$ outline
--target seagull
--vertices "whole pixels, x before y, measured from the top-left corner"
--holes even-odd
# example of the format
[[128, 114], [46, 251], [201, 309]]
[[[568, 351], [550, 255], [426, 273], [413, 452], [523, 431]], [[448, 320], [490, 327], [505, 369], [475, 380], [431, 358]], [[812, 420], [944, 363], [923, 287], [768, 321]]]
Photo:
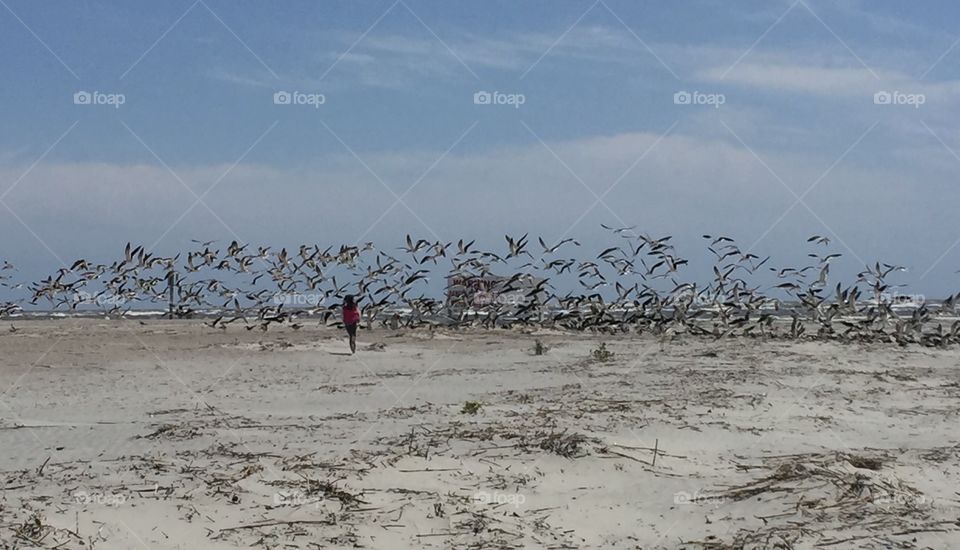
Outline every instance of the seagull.
[[504, 235], [510, 250], [506, 258], [507, 259], [525, 254], [532, 258], [532, 256], [524, 249], [527, 243], [526, 240], [528, 235], [526, 233], [518, 239], [514, 239], [508, 235]]
[[630, 226], [626, 227], [618, 228], [611, 227], [601, 223], [601, 227], [616, 234], [625, 233], [623, 232], [631, 231], [637, 227], [635, 226]]
[[544, 255], [553, 253], [565, 244], [568, 243], [572, 243], [576, 246], [580, 246], [579, 242], [572, 238], [567, 238], [563, 239], [558, 243], [552, 247], [548, 247], [545, 243], [542, 237], [538, 237], [539, 243], [543, 249], [543, 253]]

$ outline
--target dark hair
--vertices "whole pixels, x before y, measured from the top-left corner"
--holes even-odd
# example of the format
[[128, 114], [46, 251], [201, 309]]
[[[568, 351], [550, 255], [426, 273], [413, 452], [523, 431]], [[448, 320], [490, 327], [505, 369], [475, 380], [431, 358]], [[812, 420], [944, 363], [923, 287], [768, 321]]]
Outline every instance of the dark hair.
[[346, 295], [344, 298], [344, 306], [350, 308], [354, 307], [355, 303], [355, 301], [353, 295]]

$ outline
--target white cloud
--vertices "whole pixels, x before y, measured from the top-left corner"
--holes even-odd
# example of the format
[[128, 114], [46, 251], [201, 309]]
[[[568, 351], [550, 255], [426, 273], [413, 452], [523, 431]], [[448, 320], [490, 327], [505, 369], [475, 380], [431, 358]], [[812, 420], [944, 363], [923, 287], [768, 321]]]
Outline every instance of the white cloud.
[[897, 71], [881, 70], [871, 70], [862, 66], [835, 67], [787, 62], [775, 63], [741, 63], [728, 72], [728, 66], [715, 66], [700, 70], [696, 76], [699, 80], [716, 84], [733, 84], [761, 90], [808, 94], [820, 96], [849, 98], [854, 97], [869, 98], [878, 90], [898, 90], [907, 93], [922, 93], [930, 97], [953, 99], [960, 93], [960, 81], [936, 82], [926, 82]]
[[[559, 32], [517, 32], [486, 36], [463, 30], [443, 38], [443, 43], [427, 31], [402, 34], [371, 33], [358, 41], [359, 35], [336, 33], [332, 37], [335, 41], [323, 53], [301, 61], [296, 69], [281, 71], [281, 82], [308, 87], [327, 86], [344, 87], [354, 84], [394, 89], [423, 85], [425, 78], [457, 78], [473, 80], [472, 70], [484, 79], [493, 71], [506, 71], [517, 77], [536, 63], [547, 67], [559, 61], [595, 65], [645, 65], [660, 67], [657, 61], [635, 37], [623, 28], [582, 23], [561, 37]], [[210, 77], [231, 83], [262, 87], [275, 87], [277, 83], [258, 73], [240, 74], [223, 68], [207, 71]], [[671, 45], [652, 46], [655, 52], [677, 50]], [[332, 67], [328, 77], [321, 82], [319, 76]]]
[[780, 64], [741, 63], [728, 72], [728, 67], [712, 67], [701, 71], [697, 74], [698, 78], [707, 82], [736, 84], [766, 90], [774, 90], [814, 94], [828, 96], [862, 96], [871, 95], [881, 83], [868, 69], [861, 67], [833, 68], [829, 67]]

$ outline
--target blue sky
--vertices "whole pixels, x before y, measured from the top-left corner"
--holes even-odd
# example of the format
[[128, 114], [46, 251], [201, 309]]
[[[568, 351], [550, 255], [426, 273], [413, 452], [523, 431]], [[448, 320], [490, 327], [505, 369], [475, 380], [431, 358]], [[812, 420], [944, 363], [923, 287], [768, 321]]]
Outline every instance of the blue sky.
[[[908, 265], [903, 281], [931, 294], [955, 292], [960, 253], [956, 208], [959, 203], [960, 135], [954, 123], [960, 98], [959, 6], [950, 2], [767, 1], [747, 2], [452, 2], [411, 0], [374, 2], [235, 2], [217, 1], [124, 2], [3, 0], [0, 6], [0, 45], [4, 67], [0, 121], [0, 255], [30, 273], [46, 273], [79, 256], [111, 259], [129, 239], [168, 253], [184, 248], [192, 237], [281, 245], [372, 240], [391, 247], [406, 234], [456, 240], [460, 235], [502, 246], [502, 233], [541, 233], [547, 241], [567, 233], [589, 242], [600, 239], [599, 224], [632, 224], [653, 235], [675, 234], [682, 255], [705, 258], [700, 233], [727, 233], [783, 266], [804, 259], [806, 236], [827, 233], [844, 257], [834, 272], [851, 274], [877, 259]], [[274, 104], [277, 91], [323, 94], [322, 106]], [[473, 94], [483, 91], [523, 95], [523, 105], [476, 105]], [[123, 94], [123, 106], [74, 104], [76, 92]], [[722, 106], [675, 104], [678, 91], [722, 99]], [[894, 104], [875, 104], [876, 93], [891, 92]]]

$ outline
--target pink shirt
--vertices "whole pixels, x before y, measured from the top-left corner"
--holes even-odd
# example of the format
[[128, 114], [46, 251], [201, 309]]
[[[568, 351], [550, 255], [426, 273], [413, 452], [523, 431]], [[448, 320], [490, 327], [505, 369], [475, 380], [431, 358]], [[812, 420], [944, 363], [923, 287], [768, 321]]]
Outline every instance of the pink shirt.
[[345, 306], [342, 309], [342, 315], [344, 324], [350, 325], [359, 323], [360, 319], [360, 312], [358, 307], [355, 304], [352, 309]]

